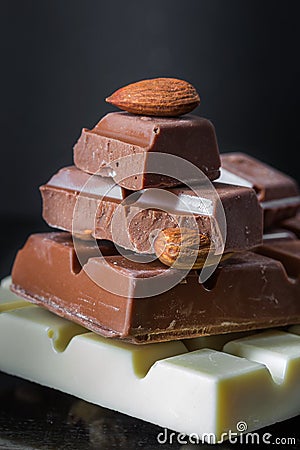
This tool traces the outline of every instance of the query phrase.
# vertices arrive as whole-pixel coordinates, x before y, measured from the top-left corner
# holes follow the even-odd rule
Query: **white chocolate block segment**
[[[31,304],[23,299],[12,292],[10,290],[11,281],[11,277],[6,277],[1,281],[0,290],[0,312],[21,307],[30,306]]]
[[[264,364],[268,369],[273,382],[268,393],[262,392],[257,399],[257,405],[261,412],[262,416],[261,422],[267,425],[267,417],[272,423],[298,415],[300,411],[300,337],[294,334],[275,330],[261,333],[248,337],[227,343],[224,347],[224,351],[257,362]]]
[[[239,339],[239,338],[254,334],[256,331],[251,331],[247,332],[236,332],[217,335],[213,335],[194,338],[182,340],[189,351],[199,350],[205,348],[212,348],[216,350],[220,350],[221,351],[226,343],[235,339]]]
[[[188,434],[196,433],[200,435],[207,433],[212,433],[218,438],[230,429],[236,431],[236,424],[241,420],[248,420],[250,429],[258,425],[253,421],[254,413],[257,409],[257,400],[253,396],[253,392],[265,389],[270,383],[269,376],[264,366],[250,361],[210,349],[204,349],[158,362],[149,373],[153,377],[148,379],[151,390],[151,398],[158,395],[160,399],[159,404],[152,410],[157,424]]]
[[[8,276],[2,279],[0,284],[2,289],[4,289],[9,290],[10,288],[11,282],[11,278],[12,277]]]
[[[256,335],[240,339],[227,343],[224,347],[224,351],[254,361],[265,364],[268,368],[275,382],[279,384],[284,383],[297,372],[300,376],[300,336],[282,331],[268,331]]]
[[[300,325],[295,325],[290,327],[289,328],[289,332],[292,333],[299,335],[300,335]]]
[[[212,433],[218,438],[227,431],[236,432],[236,423],[245,421],[250,431],[296,415],[300,412],[300,337],[290,333],[278,332],[256,334],[247,338],[232,341],[225,346],[226,353],[206,348],[191,352],[179,341],[138,346],[100,337],[37,306],[31,306],[0,312],[0,370],[64,391],[95,404],[110,408],[179,432],[203,434]]]
[[[55,352],[63,352],[66,348],[73,337],[88,332],[85,328],[73,322],[65,320],[60,317],[53,314],[50,315],[46,309],[35,306],[31,304],[31,307],[21,308],[4,312],[2,317],[6,317],[4,325],[9,324],[13,327],[13,331],[17,324],[18,329],[20,330],[25,340],[29,335],[38,340],[46,337],[47,344],[50,343]],[[39,335],[43,329],[44,336]]]

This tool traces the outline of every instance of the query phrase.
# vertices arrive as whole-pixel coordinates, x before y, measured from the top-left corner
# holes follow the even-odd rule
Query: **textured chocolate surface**
[[[143,343],[263,328],[299,323],[300,319],[299,287],[300,261],[300,241],[291,241],[260,247],[256,253],[250,252],[241,253],[220,264],[210,279],[203,285],[199,283],[197,271],[191,271],[184,281],[164,293],[150,297],[139,298],[135,296],[142,288],[145,277],[151,284],[151,278],[158,275],[175,276],[177,271],[167,271],[166,267],[156,261],[146,264],[130,261],[114,252],[110,256],[89,258],[85,267],[95,272],[110,285],[114,285],[122,274],[125,280],[122,285],[124,296],[116,295],[102,288],[89,278],[78,262],[70,236],[66,233],[50,233],[31,236],[16,258],[13,270],[13,291],[31,301],[42,305],[59,315],[75,321],[104,336],[121,338],[139,343]],[[105,243],[106,253],[110,251]]]
[[[221,237],[218,228],[222,218],[215,193],[206,188],[193,187],[204,201],[200,203],[195,192],[187,188],[173,188],[166,191],[175,195],[165,198],[166,190],[160,190],[157,197],[150,201],[147,197],[142,196],[143,192],[135,193],[135,197],[119,207],[120,203],[127,198],[129,192],[114,184],[111,178],[95,176],[92,179],[92,185],[88,183],[90,176],[72,166],[62,169],[45,185],[40,188],[43,199],[43,217],[50,226],[71,232],[72,228],[78,234],[91,233],[95,238],[112,240],[122,247],[142,253],[153,253],[150,239],[151,233],[162,229],[175,227],[179,225],[189,228],[195,226],[194,219],[200,231],[210,237],[214,234],[216,247],[220,246]],[[215,183],[215,188],[223,206],[227,223],[227,237],[224,251],[229,252],[244,250],[260,244],[262,237],[262,212],[254,191],[248,188]],[[189,211],[181,212],[177,211],[185,204],[189,205],[193,214]],[[106,198],[98,199],[107,192]],[[164,205],[171,208],[163,211]],[[76,214],[76,222],[72,221]]]
[[[213,125],[206,119],[193,115],[188,115],[178,118],[163,118],[138,116],[123,112],[109,113],[91,130],[84,128],[80,137],[74,148],[74,162],[78,168],[94,175],[101,169],[111,170],[112,175],[117,183],[130,190],[138,190],[148,187],[168,187],[181,184],[181,181],[162,175],[148,173],[148,153],[159,152],[178,156],[191,162],[197,167],[212,181],[219,177],[220,159],[217,141]],[[132,154],[141,156],[134,162],[136,175],[128,174],[128,168],[127,163],[123,165],[115,160]],[[192,182],[198,181],[193,179],[185,181]]]
[[[222,176],[218,181],[228,182],[231,173],[241,179],[233,178],[232,183],[240,185],[250,186],[254,188],[264,211],[264,228],[266,229],[286,218],[293,217],[299,209],[300,203],[299,189],[295,180],[279,171],[243,153],[230,153],[221,155],[222,170]]]

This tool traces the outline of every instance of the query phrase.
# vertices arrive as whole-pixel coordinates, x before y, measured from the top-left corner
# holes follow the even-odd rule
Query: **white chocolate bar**
[[[101,337],[40,307],[30,305],[26,302],[21,303],[16,295],[11,299],[7,282],[0,288],[0,369],[10,374],[16,375],[76,396],[89,402],[109,408],[182,433],[201,436],[212,433],[218,440],[225,433],[237,431],[237,424],[242,421],[247,424],[247,430],[251,431],[297,415],[300,410],[300,335],[300,327],[291,327],[291,333],[275,330],[255,334],[238,339],[236,335],[230,336],[234,339],[226,343],[222,352],[214,349],[224,345],[224,336],[192,339],[189,343],[180,341],[143,345],[135,345]],[[187,347],[194,348],[199,350],[189,351]]]
[[[10,291],[9,287],[11,283],[11,277],[6,277],[1,281],[0,286],[0,313],[6,310],[17,308],[24,306],[31,305],[28,301],[26,301],[12,292]]]

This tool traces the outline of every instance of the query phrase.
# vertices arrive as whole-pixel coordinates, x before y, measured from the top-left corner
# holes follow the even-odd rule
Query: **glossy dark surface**
[[[213,445],[202,444],[194,445],[190,444],[188,438],[142,421],[85,402],[63,393],[42,386],[0,373],[0,449],[38,450],[58,450],[121,449],[132,450],[140,448],[148,450],[159,449],[173,449],[188,450],[194,448],[209,450],[219,449],[272,448],[271,444],[263,444],[262,440],[265,435],[270,442],[280,439],[294,438],[294,444],[276,445],[277,448],[300,449],[299,417],[259,431],[255,438],[260,445],[255,444],[231,443],[227,442]]]

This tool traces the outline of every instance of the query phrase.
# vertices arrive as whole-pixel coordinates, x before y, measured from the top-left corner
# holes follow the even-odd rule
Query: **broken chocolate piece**
[[[274,246],[262,246],[257,250],[260,254],[252,252],[241,253],[220,264],[215,272],[207,282],[200,285],[198,271],[192,270],[184,280],[169,290],[155,296],[145,297],[152,283],[167,283],[171,277],[177,277],[177,269],[168,269],[157,260],[147,264],[131,261],[120,255],[90,258],[83,268],[79,266],[70,235],[66,233],[33,234],[17,256],[12,272],[13,291],[29,301],[42,305],[55,313],[78,323],[95,332],[105,336],[125,339],[137,343],[155,342],[194,337],[198,336],[250,330],[300,323],[300,304],[298,300],[300,292],[300,241],[287,242]],[[118,284],[124,295],[117,295],[107,289]],[[97,280],[97,284],[87,274],[93,273]]]
[[[281,227],[289,232],[290,232],[296,235],[297,238],[300,239],[300,211],[295,217],[288,219],[284,221],[280,224]]]
[[[297,239],[297,236],[292,232],[286,229],[282,228],[276,228],[270,230],[263,235],[263,243],[266,244],[273,242],[289,240],[293,240]]]
[[[50,179],[48,183],[40,188],[43,199],[43,217],[50,226],[82,235],[89,233],[96,239],[108,239],[125,248],[140,253],[154,253],[152,243],[155,236],[161,230],[178,226],[195,229],[198,225],[200,233],[205,234],[218,250],[224,245],[222,231],[225,214],[227,234],[224,251],[228,253],[247,249],[260,244],[262,237],[262,212],[254,191],[248,188],[215,183],[215,189],[194,186],[194,191],[188,188],[156,189],[139,191],[128,197],[129,192],[114,183],[112,178],[89,175],[73,166],[62,169]]]
[[[139,116],[123,112],[109,113],[91,130],[84,128],[80,137],[74,148],[74,162],[78,168],[91,174],[110,175],[120,185],[130,190],[138,190],[148,187],[168,187],[182,184],[183,180],[172,178],[161,172],[161,174],[151,173],[152,165],[148,155],[158,152],[178,156],[192,163],[197,167],[212,181],[219,177],[220,159],[217,141],[214,128],[211,122],[207,119],[192,115],[188,115],[178,118],[163,118]],[[120,158],[134,155],[134,176],[132,172],[132,165],[125,160],[123,164]],[[184,180],[187,184],[198,180],[188,178]],[[176,173],[181,175],[179,166]],[[159,167],[159,160],[156,166]]]
[[[222,168],[221,171],[221,176],[217,181],[242,186],[253,187],[257,194],[259,200],[264,211],[264,228],[266,229],[286,218],[293,217],[296,213],[300,206],[300,197],[297,182],[290,177],[267,165],[243,153],[229,153],[221,155]]]
[[[300,275],[300,240],[287,240],[283,241],[278,240],[277,242],[266,243],[262,246],[258,247],[255,251],[261,255],[263,255],[273,259],[273,260],[281,262],[287,275],[291,282],[295,282],[299,283]]]

